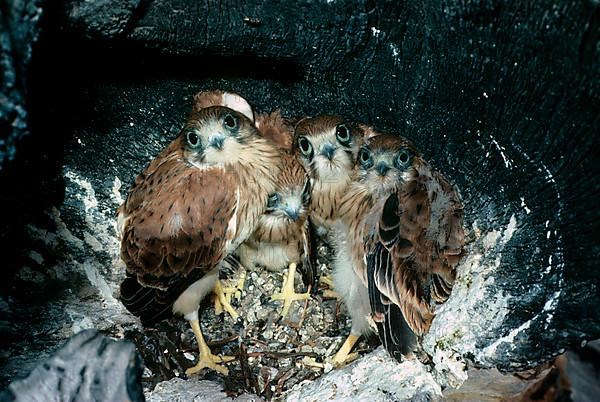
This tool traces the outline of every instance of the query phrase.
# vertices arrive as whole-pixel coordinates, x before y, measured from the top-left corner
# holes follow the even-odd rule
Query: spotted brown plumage
[[[211,106],[193,110],[180,134],[164,151],[160,153],[138,177],[125,202],[119,209],[118,225],[121,235],[121,255],[126,264],[128,277],[121,284],[121,299],[126,307],[147,325],[175,313],[180,314],[189,320],[199,343],[200,362],[190,373],[207,366],[224,373],[224,368],[215,364],[219,360],[210,353],[201,335],[197,311],[200,301],[218,285],[218,271],[221,261],[251,235],[259,218],[265,211],[267,197],[276,189],[273,177],[279,174],[279,152],[275,146],[260,136],[249,116],[253,117],[250,106],[242,99],[226,92],[226,98],[234,97],[236,110],[222,106]]]
[[[367,245],[369,281],[373,312],[378,319],[380,332],[384,344],[389,352],[397,358],[409,352],[412,344],[406,336],[406,342],[399,342],[399,333],[404,326],[397,309],[412,331],[418,338],[428,332],[435,314],[435,304],[444,302],[449,296],[456,276],[455,269],[462,255],[464,242],[463,207],[457,192],[440,173],[433,170],[429,164],[421,159],[415,163],[416,174],[387,198],[379,215],[379,223],[368,229],[377,234]]]
[[[398,359],[412,351],[415,343],[415,334],[421,335],[428,330],[434,315],[434,302],[443,302],[448,296],[454,280],[456,263],[460,257],[464,240],[462,225],[462,207],[457,194],[442,175],[432,170],[411,142],[399,136],[374,133],[359,150],[355,175],[340,203],[339,218],[333,237],[337,247],[333,273],[335,289],[347,306],[352,320],[350,343],[344,345],[333,361],[342,364],[348,357],[352,345],[360,335],[370,331],[367,317],[372,316],[377,325],[380,336],[387,350]]]
[[[340,116],[326,116],[311,117],[300,120],[295,127],[295,147],[310,176],[312,189],[311,196],[311,219],[321,234],[327,233],[331,228],[337,217],[337,213],[341,199],[351,180],[356,158],[356,154],[363,140],[363,132],[352,124],[345,121]]]
[[[286,315],[292,301],[309,298],[309,293],[296,294],[293,286],[296,264],[301,269],[305,283],[312,289],[316,289],[316,258],[312,226],[309,218],[310,206],[310,188],[309,177],[298,156],[292,149],[293,139],[293,126],[277,112],[257,116],[257,126],[262,135],[277,145],[280,150],[280,172],[276,179],[276,190],[269,196],[266,212],[261,217],[254,233],[238,250],[243,265],[248,266],[259,264],[270,270],[280,271],[289,266],[288,274],[282,292],[273,296],[277,300],[283,300],[283,315]]]

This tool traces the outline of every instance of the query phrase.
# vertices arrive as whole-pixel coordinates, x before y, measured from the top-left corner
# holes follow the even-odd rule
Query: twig
[[[218,347],[223,346],[238,339],[240,335],[232,335],[232,336],[225,338],[219,340],[209,341],[206,342],[209,347]]]
[[[241,342],[240,347],[240,359],[239,357],[243,377],[245,382],[246,388],[250,390],[254,388],[254,392],[259,396],[260,392],[257,381],[253,375],[249,365],[248,359],[248,355],[245,344]]]
[[[295,374],[296,370],[294,367],[292,367],[282,375],[277,378],[277,377],[273,380],[277,382],[276,388],[276,392],[278,395],[282,393],[283,392],[283,388],[286,382]]]
[[[306,299],[304,303],[303,310],[301,315],[300,320],[298,324],[298,329],[301,328],[302,325],[305,319],[308,303],[309,299]]]
[[[247,353],[248,357],[256,357],[267,356],[277,358],[299,357],[300,356],[317,357],[317,354],[313,352],[280,352],[260,351],[253,352]]]

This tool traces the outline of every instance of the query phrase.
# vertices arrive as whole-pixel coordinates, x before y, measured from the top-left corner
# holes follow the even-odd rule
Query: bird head
[[[344,176],[348,176],[353,169],[358,148],[362,140],[362,136],[359,131],[348,123],[344,122],[342,118],[337,116],[320,116],[313,118],[305,118],[298,123],[295,130],[295,147],[300,155],[306,169],[314,179],[325,181],[335,181]]]
[[[380,134],[369,139],[359,150],[357,160],[357,181],[363,185],[371,195],[384,195],[402,186],[417,175],[417,166],[420,160],[420,156],[414,145],[403,137],[387,134]]]
[[[241,111],[235,110],[225,106],[210,106],[191,113],[181,135],[184,146],[184,156],[191,164],[222,164],[236,162],[239,158],[245,145],[251,140],[258,137],[258,132],[250,118]]]
[[[308,217],[310,202],[310,182],[308,176],[305,175],[302,181],[294,183],[293,182],[280,185],[278,189],[268,197],[266,213],[270,217],[282,220],[286,223],[297,221],[303,221]]]

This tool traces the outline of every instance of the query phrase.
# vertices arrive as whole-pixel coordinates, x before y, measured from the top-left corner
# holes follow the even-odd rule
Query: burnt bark
[[[127,341],[114,341],[94,330],[88,330],[79,333],[44,363],[35,368],[28,377],[15,381],[5,390],[0,393],[0,401],[6,402],[15,401],[63,401],[67,400],[98,401],[104,400],[140,402],[145,401],[140,382],[143,367],[142,362],[133,345]]]
[[[506,303],[500,326],[468,324],[477,350],[490,350],[483,358],[457,343],[453,350],[477,364],[511,370],[530,368],[583,341],[600,337],[598,273],[600,225],[599,103],[600,53],[598,43],[600,12],[596,3],[571,1],[558,5],[543,2],[461,1],[385,2],[381,1],[285,2],[270,4],[254,1],[188,3],[184,1],[148,0],[121,2],[107,0],[101,2],[67,1],[54,3],[47,32],[25,87],[31,92],[30,115],[33,136],[45,147],[52,138],[48,159],[64,163],[64,172],[75,172],[91,182],[103,213],[112,214],[111,181],[117,175],[127,184],[179,130],[190,107],[192,95],[200,89],[219,88],[240,91],[260,112],[278,108],[290,116],[336,113],[412,139],[429,161],[459,187],[465,206],[465,223],[471,232],[472,252],[481,251],[481,262],[494,267],[473,310],[491,309],[489,301],[502,298]],[[62,215],[75,231],[85,226],[85,215],[72,183],[67,181]],[[53,183],[60,187],[61,174],[51,170],[35,178],[34,183]],[[485,248],[482,238],[496,230],[507,240]],[[18,187],[9,201],[30,197],[35,186]],[[6,183],[20,183],[19,172],[11,171]],[[20,129],[9,127],[7,139],[20,135]]]

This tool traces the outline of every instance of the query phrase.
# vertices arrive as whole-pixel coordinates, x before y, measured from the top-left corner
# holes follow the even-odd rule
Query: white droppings
[[[548,265],[543,273],[546,275],[550,273],[552,269],[552,258],[553,258],[552,254],[551,254],[548,259]]]
[[[111,191],[111,196],[117,205],[121,205],[124,201],[123,197],[121,195],[120,190],[122,186],[122,183],[119,177],[115,176],[113,183],[113,185]]]
[[[390,42],[389,46],[391,50],[392,54],[393,58],[394,56],[395,61],[399,62],[400,60],[398,56],[399,56],[399,50],[397,46],[395,44],[391,43]]]
[[[517,328],[512,330],[505,336],[498,339],[483,349],[483,353],[490,356],[494,356],[498,347],[499,346],[504,343],[508,343],[510,345],[514,347],[514,342],[515,344],[514,338],[520,333],[530,327],[532,321],[530,320],[524,323]]]
[[[495,272],[501,264],[503,250],[519,229],[519,224],[514,213],[504,228],[479,235],[480,231],[476,220],[471,227],[476,238],[467,251],[466,256],[457,267],[457,277],[451,294],[448,300],[438,308],[429,333],[424,337],[423,346],[425,351],[431,355],[435,364],[434,376],[440,384],[455,387],[459,386],[466,378],[465,361],[460,357],[468,353],[473,354],[478,362],[488,362],[493,363],[495,348],[482,349],[479,344],[482,334],[492,334],[504,325],[505,317],[510,313],[509,302],[510,296],[497,291],[490,292],[489,288],[495,283]],[[496,258],[485,258],[491,254]],[[494,253],[489,252],[493,249]]]
[[[510,168],[512,165],[513,161],[506,156],[504,152],[506,148],[500,145],[494,137],[490,135],[490,137],[492,140],[492,145],[493,143],[501,155],[505,164],[506,168]]]
[[[517,221],[514,214],[513,214],[509,220],[509,223],[504,233],[503,240],[503,245],[505,244],[511,239],[515,232],[517,227]]]
[[[82,179],[75,173],[71,171],[66,171],[65,177],[69,179],[82,188],[83,194],[79,193],[76,197],[83,202],[86,214],[86,220],[88,219],[88,210],[97,208],[98,204],[95,196],[95,192],[90,182],[86,180]]]
[[[552,320],[554,316],[555,307],[557,306],[561,292],[561,290],[557,290],[559,291],[554,292],[552,296],[547,300],[542,311],[547,313],[545,324],[545,328],[549,328],[548,327]]]
[[[523,207],[526,213],[526,214],[530,214],[531,210],[528,207],[525,202],[524,197],[520,197],[521,201],[521,207]]]
[[[425,366],[417,360],[408,360],[398,363],[389,356],[383,347],[379,347],[372,353],[345,367],[334,370],[312,382],[307,381],[296,384],[282,399],[289,401],[320,400],[399,400],[418,399],[437,400],[442,398],[440,385],[436,383],[432,375]]]

